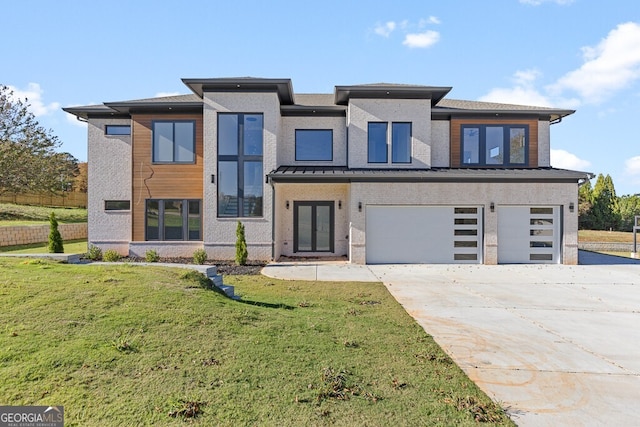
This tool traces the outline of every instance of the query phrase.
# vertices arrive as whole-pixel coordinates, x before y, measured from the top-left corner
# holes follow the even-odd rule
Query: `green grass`
[[[59,264],[49,261],[0,258],[0,401],[6,405],[64,405],[66,426],[92,426],[185,425],[184,416],[195,413],[194,425],[250,426],[365,425],[374,426],[477,425],[474,417],[496,418],[495,425],[513,425],[490,399],[480,391],[389,294],[382,284],[281,281],[259,276],[227,276],[224,280],[244,296],[242,301],[234,301],[199,286],[198,279],[178,269],[129,265],[85,266]]]
[[[629,243],[633,243],[633,233],[631,232],[605,231],[593,230],[578,230],[578,238],[579,242],[596,242]]]
[[[0,247],[0,253],[17,254],[37,254],[48,253],[48,242],[38,243],[31,244]],[[86,239],[80,239],[76,240],[63,241],[64,249],[64,253],[68,254],[85,253],[88,251]]]
[[[68,223],[87,222],[87,210],[82,208],[56,208],[36,206],[19,205],[7,203],[0,203],[0,226],[23,225],[33,225],[48,224],[48,218],[51,212],[54,212],[59,223]]]

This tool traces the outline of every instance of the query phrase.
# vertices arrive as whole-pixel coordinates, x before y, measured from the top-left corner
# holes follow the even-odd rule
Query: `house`
[[[268,260],[294,256],[345,256],[353,263],[578,263],[578,186],[592,174],[550,167],[550,127],[575,111],[569,110],[446,99],[451,87],[386,84],[336,86],[333,94],[295,94],[290,79],[246,78],[182,79],[192,94],[65,108],[67,112],[88,123],[89,195],[89,243],[139,257],[152,248],[162,256],[191,256],[196,249],[204,248],[210,259],[234,259],[237,221],[244,223],[250,259]]]

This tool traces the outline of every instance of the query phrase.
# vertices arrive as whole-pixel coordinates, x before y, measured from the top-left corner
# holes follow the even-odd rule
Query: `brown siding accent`
[[[529,164],[522,167],[534,168],[538,167],[538,121],[535,119],[520,120],[508,119],[451,119],[450,139],[450,166],[456,168],[461,166],[461,125],[483,125],[487,124],[492,125],[529,125]]]
[[[133,165],[132,188],[133,192],[132,211],[132,226],[132,241],[145,241],[145,200],[150,198],[157,199],[203,199],[203,120],[201,114],[182,114],[162,115],[138,114],[132,116],[132,152]],[[195,120],[195,130],[196,160],[194,164],[152,164],[152,124],[153,120]]]

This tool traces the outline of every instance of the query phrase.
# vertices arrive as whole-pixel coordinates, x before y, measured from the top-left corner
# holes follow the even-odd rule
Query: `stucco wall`
[[[577,209],[570,213],[568,207],[571,202],[577,207],[577,184],[551,183],[547,184],[531,183],[410,183],[352,183],[349,209],[351,213],[351,262],[361,264],[366,262],[365,249],[366,239],[365,234],[366,224],[365,220],[366,205],[471,205],[484,206],[484,264],[497,264],[497,207],[501,205],[516,205],[563,206],[563,264],[577,264]],[[495,212],[490,211],[491,202],[495,204]],[[358,211],[358,202],[362,203],[362,212]]]
[[[450,121],[446,120],[436,120],[431,122],[431,167],[450,167]]]
[[[104,211],[104,200],[130,200],[132,205],[136,202],[132,197],[131,173],[131,136],[126,135],[118,136],[105,135],[105,125],[110,124],[130,125],[130,119],[90,119],[88,125],[88,237],[89,243],[99,245],[104,249],[103,243],[119,245],[119,252],[126,254],[123,245],[129,242],[132,234],[131,229],[132,224],[130,211]]]
[[[431,100],[366,99],[350,99],[347,120],[349,132],[348,156],[349,168],[431,168]],[[412,160],[411,164],[391,163],[390,139],[391,131],[391,122],[412,122]],[[368,122],[388,122],[388,142],[389,148],[388,163],[367,163],[368,149]]]
[[[303,165],[320,166],[325,165],[346,166],[346,122],[345,117],[282,117],[282,132],[278,141],[278,165]],[[329,129],[333,130],[333,161],[295,161],[295,133],[296,129]]]
[[[12,226],[0,227],[0,246],[8,246],[47,242],[50,229],[49,225],[27,225],[23,226]],[[58,228],[63,240],[70,240],[87,238],[87,223],[74,223],[72,224],[59,224]]]
[[[538,121],[538,167],[550,167],[550,125],[548,121]]]
[[[348,206],[349,184],[275,184],[276,196],[276,220],[275,237],[276,259],[280,256],[299,256],[312,255],[316,256],[331,255],[342,256],[348,253],[349,232],[348,227],[349,219]],[[293,240],[294,232],[294,201],[333,201],[335,219],[334,234],[335,244],[333,253],[294,253],[294,244]],[[286,208],[286,201],[289,201],[289,209]]]
[[[239,219],[244,225],[248,249],[249,259],[271,260],[272,234],[272,190],[270,185],[263,181],[263,216],[258,218],[217,218],[217,183],[211,183],[211,174],[218,176],[217,165],[217,133],[219,112],[252,113],[262,113],[264,130],[263,135],[263,170],[264,176],[277,167],[277,151],[276,147],[281,125],[280,106],[277,94],[273,92],[266,93],[220,92],[206,92],[204,96],[204,169],[203,231],[204,247],[211,259],[235,259],[236,226]]]

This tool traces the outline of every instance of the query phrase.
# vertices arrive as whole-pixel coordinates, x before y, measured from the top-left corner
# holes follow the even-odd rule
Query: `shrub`
[[[193,263],[201,265],[205,263],[207,259],[207,254],[205,250],[203,249],[198,249],[194,251],[193,256]]]
[[[245,232],[244,225],[239,221],[238,221],[236,233],[237,238],[236,245],[236,251],[235,260],[236,264],[241,265],[245,265],[247,260],[248,254],[245,236]]]
[[[94,245],[90,245],[87,252],[86,257],[87,258],[93,261],[97,261],[101,260],[103,255],[102,251],[99,247]]]
[[[103,260],[107,262],[115,262],[119,261],[121,257],[119,253],[112,249],[109,249],[104,252],[103,256]]]
[[[159,261],[160,257],[156,250],[150,249],[145,252],[145,261],[150,263],[154,263]]]
[[[49,217],[50,227],[50,232],[48,238],[48,249],[49,253],[64,253],[63,240],[60,233],[58,229],[58,223],[54,212],[51,212]]]

